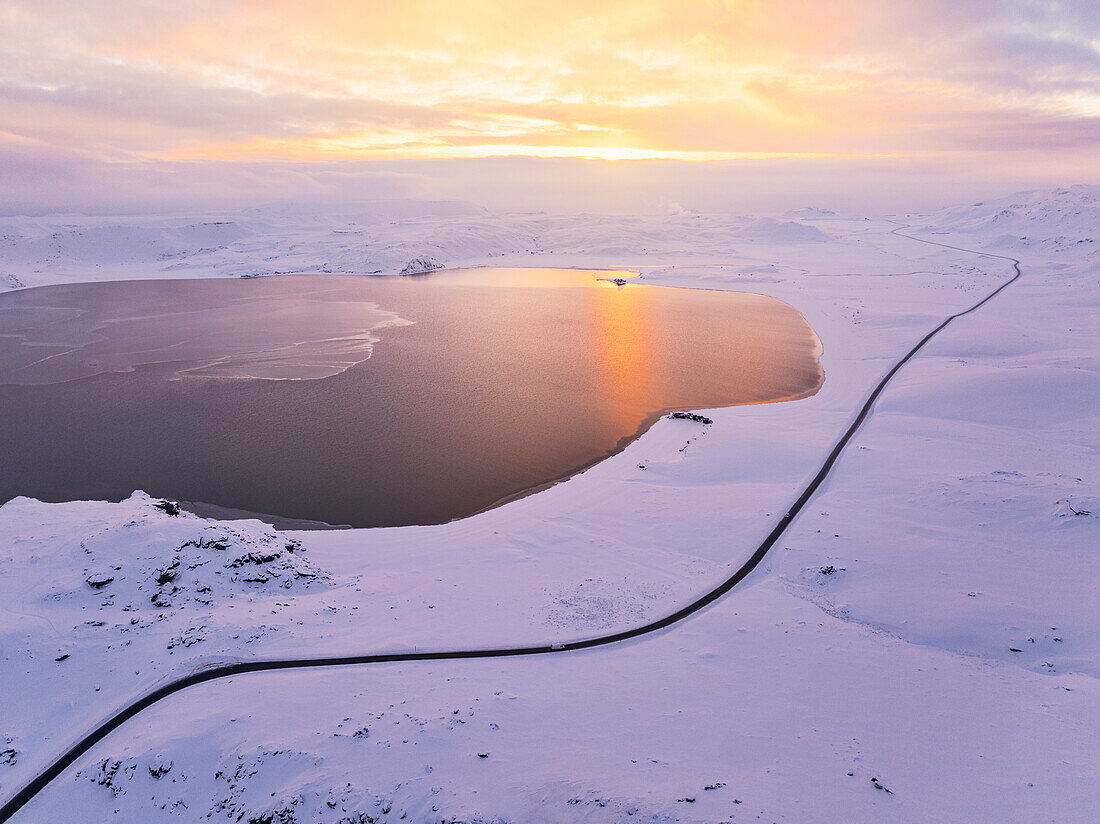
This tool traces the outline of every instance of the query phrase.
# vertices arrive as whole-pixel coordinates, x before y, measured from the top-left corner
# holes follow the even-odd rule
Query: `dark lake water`
[[[48,501],[125,498],[134,490],[202,504],[195,510],[210,515],[214,507],[357,527],[439,523],[462,517],[564,477],[621,449],[666,411],[766,402],[810,396],[822,383],[819,340],[798,312],[780,301],[753,294],[610,283],[599,279],[619,273],[542,269],[471,269],[400,278],[282,276],[252,279],[112,282],[45,287],[0,294],[0,502],[22,494]]]

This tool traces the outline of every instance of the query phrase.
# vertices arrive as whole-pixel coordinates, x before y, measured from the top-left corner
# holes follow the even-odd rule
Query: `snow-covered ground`
[[[237,276],[285,272],[398,273],[410,264],[571,266],[639,270],[643,283],[753,291],[785,299],[805,315],[822,340],[826,384],[812,399],[708,411],[714,425],[664,419],[625,451],[561,485],[478,516],[443,526],[361,531],[278,533],[262,524],[170,516],[141,493],[121,503],[44,504],[19,498],[0,508],[0,802],[67,746],[126,701],[199,666],[227,660],[557,642],[635,625],[671,611],[724,578],[748,556],[805,484],[877,379],[925,333],[1011,276],[1011,263],[962,249],[1020,258],[1023,277],[984,308],[953,323],[895,378],[819,493],[749,580],[702,614],[657,635],[614,647],[535,658],[372,666],[246,675],[210,683],[171,697],[124,725],[46,789],[13,820],[480,821],[1088,822],[1100,807],[1100,470],[1096,432],[1100,393],[1100,187],[1074,187],[921,215],[862,218],[812,210],[770,217],[489,215],[462,204],[383,204],[348,215],[249,214],[136,219],[70,218],[0,219],[0,288],[116,278]]]

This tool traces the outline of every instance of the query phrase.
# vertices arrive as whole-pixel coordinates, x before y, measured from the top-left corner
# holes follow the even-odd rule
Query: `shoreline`
[[[104,336],[100,349],[121,352],[131,367],[28,385],[0,384],[11,413],[11,461],[24,469],[4,481],[5,497],[29,496],[43,501],[122,500],[136,489],[187,503],[205,517],[238,520],[252,518],[287,529],[439,525],[464,519],[553,487],[620,453],[669,411],[777,403],[816,394],[824,382],[821,338],[801,311],[766,295],[636,283],[613,287],[594,270],[524,269],[487,267],[430,274],[420,287],[365,286],[360,279],[269,278],[259,291],[234,280],[183,281],[99,292],[101,286],[132,287],[132,280],[94,285],[88,298],[81,291],[17,302],[8,309],[91,305],[93,330],[113,328],[115,315],[137,325],[135,343]],[[372,334],[371,359],[317,381],[188,374],[210,362],[229,321],[242,326],[243,344],[227,341],[228,357],[246,362],[271,349],[250,322],[256,307],[288,305],[300,297],[344,315],[361,302],[395,334],[381,350]],[[187,346],[193,318],[210,313],[211,340],[194,353]],[[146,363],[144,342],[173,349],[171,363]],[[85,474],[57,476],[52,455]],[[60,428],[84,434],[56,445],[48,438]],[[16,345],[7,359],[18,365],[29,345]],[[226,314],[243,304],[252,312],[240,320]],[[530,318],[526,310],[535,299],[548,307]],[[278,332],[301,338],[299,320]],[[681,402],[643,411],[646,405],[668,398]],[[569,342],[562,348],[545,345],[554,334]],[[432,466],[449,473],[446,484],[432,476]],[[500,331],[487,336],[485,323],[504,323]],[[55,333],[48,318],[38,337]],[[290,479],[273,486],[273,473]],[[20,434],[33,417],[35,430]]]

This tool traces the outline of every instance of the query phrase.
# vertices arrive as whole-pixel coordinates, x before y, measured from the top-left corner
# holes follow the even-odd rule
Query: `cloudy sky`
[[[173,0],[3,0],[0,4],[0,181],[4,211],[102,207],[150,198],[174,204],[262,200],[282,191],[298,196],[461,196],[522,206],[502,190],[526,181],[532,208],[565,192],[616,209],[615,199],[653,192],[646,208],[695,196],[702,206],[721,206],[721,186],[788,189],[803,179],[814,197],[867,195],[889,204],[889,192],[941,182],[947,190],[1100,181],[1100,5],[1092,0],[1021,2],[1010,0],[583,0],[359,0]]]

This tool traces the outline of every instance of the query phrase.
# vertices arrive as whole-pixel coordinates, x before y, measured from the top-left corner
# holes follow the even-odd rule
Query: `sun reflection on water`
[[[594,335],[597,383],[604,397],[616,399],[616,414],[628,414],[626,410],[637,410],[640,404],[644,407],[654,391],[655,374],[653,369],[652,308],[653,290],[633,285],[620,285],[602,279],[590,302]]]

